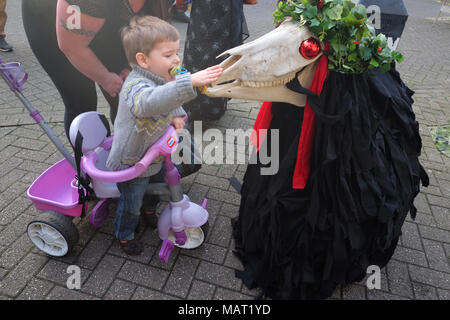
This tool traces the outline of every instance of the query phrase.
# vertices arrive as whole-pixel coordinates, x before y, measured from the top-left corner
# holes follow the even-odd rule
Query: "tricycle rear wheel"
[[[74,246],[78,243],[79,237],[78,230],[69,217],[65,216],[62,214],[52,211],[46,211],[30,222],[27,227],[27,233],[30,239],[37,248],[51,256],[60,257],[64,256],[73,249]]]

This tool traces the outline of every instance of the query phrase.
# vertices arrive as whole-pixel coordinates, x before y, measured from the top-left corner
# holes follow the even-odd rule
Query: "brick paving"
[[[210,231],[204,245],[194,250],[175,250],[167,264],[160,263],[157,256],[160,244],[156,230],[144,229],[139,233],[140,240],[146,244],[143,254],[137,257],[129,257],[123,254],[113,237],[112,217],[99,230],[92,227],[87,219],[74,219],[80,234],[80,240],[72,252],[63,258],[51,258],[36,249],[26,235],[25,227],[39,213],[25,195],[27,188],[42,172],[62,157],[41,130],[29,117],[25,109],[4,84],[0,81],[0,299],[237,299],[242,300],[253,299],[260,293],[256,290],[249,290],[234,275],[234,268],[241,268],[240,262],[231,254],[234,247],[229,218],[237,216],[240,197],[227,180],[232,176],[242,181],[246,165],[204,165],[200,171],[182,181],[184,189],[193,201],[199,202],[205,197],[209,197]],[[366,280],[343,288],[338,288],[330,299],[359,300],[387,299],[450,300],[450,159],[436,150],[431,138],[429,127],[450,124],[450,23],[447,15],[433,26],[433,15],[437,14],[440,4],[433,0],[405,0],[410,14],[399,48],[404,54],[406,60],[398,66],[404,80],[416,93],[414,108],[420,127],[423,143],[421,160],[430,177],[430,187],[424,188],[415,201],[419,212],[414,222],[409,217],[404,225],[400,243],[390,263],[382,270],[381,289],[370,290],[365,286]],[[16,49],[11,53],[0,53],[5,62],[19,61],[31,75],[24,92],[34,106],[39,110],[61,139],[66,142],[63,127],[63,104],[55,88],[32,54],[25,37],[21,21],[20,2],[9,0],[7,10],[9,17],[6,29],[9,41]],[[250,128],[258,112],[259,103],[231,99],[227,112],[219,121],[204,123],[204,128],[217,128],[223,131],[228,128]],[[245,11],[253,39],[271,30],[272,0],[260,0],[258,6],[246,6]],[[81,267],[81,290],[71,290],[65,285],[69,275],[66,271],[71,264]],[[98,110],[109,115],[105,100],[99,99]],[[176,24],[184,37],[187,25]]]

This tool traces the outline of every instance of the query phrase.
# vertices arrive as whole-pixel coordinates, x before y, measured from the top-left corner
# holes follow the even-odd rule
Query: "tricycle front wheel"
[[[41,214],[28,224],[27,229],[27,233],[30,239],[36,247],[45,253],[51,256],[60,257],[65,256],[77,243],[79,238],[79,234],[77,229],[70,218],[59,213],[51,211],[47,211]]]
[[[209,230],[209,222],[208,220],[205,224],[200,227],[194,228],[185,228],[184,230],[186,233],[187,239],[184,245],[180,245],[176,243],[176,240],[174,234],[172,230],[169,231],[169,235],[168,239],[174,243],[174,245],[180,248],[185,249],[194,249],[200,246],[205,240]]]

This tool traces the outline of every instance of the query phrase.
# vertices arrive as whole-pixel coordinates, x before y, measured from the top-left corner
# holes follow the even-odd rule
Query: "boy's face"
[[[175,78],[170,74],[171,69],[179,65],[181,61],[178,56],[179,46],[179,40],[175,41],[165,41],[157,43],[150,52],[146,59],[147,61],[145,69],[163,78],[168,82]]]

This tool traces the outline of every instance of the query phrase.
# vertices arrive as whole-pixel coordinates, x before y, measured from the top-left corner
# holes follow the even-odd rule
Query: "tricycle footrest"
[[[180,232],[173,232],[174,234],[176,243],[181,246],[185,244],[187,240],[187,236],[185,231],[184,230]]]
[[[172,241],[166,239],[166,240],[163,241],[159,254],[160,261],[163,263],[167,263],[172,252],[174,248],[174,245]]]

